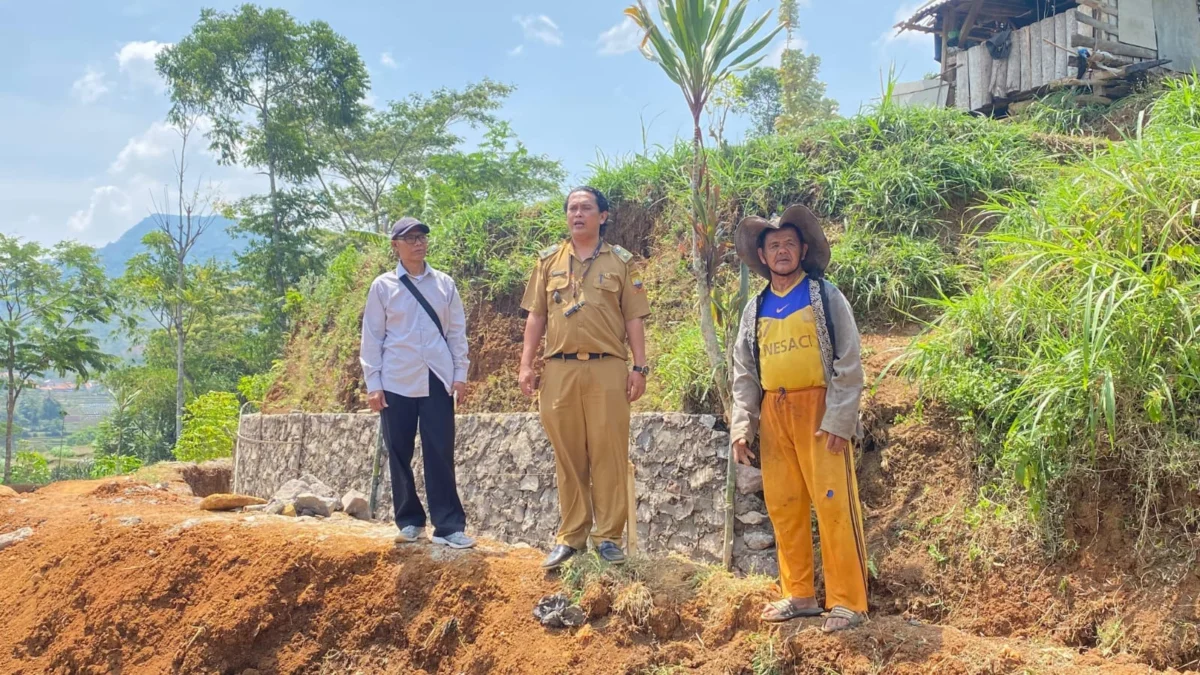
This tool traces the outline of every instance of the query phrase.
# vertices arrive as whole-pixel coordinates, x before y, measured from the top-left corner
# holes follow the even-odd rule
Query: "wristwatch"
[[[650,370],[649,366],[639,366],[635,365],[632,367],[632,371],[642,374],[644,377],[648,377]]]

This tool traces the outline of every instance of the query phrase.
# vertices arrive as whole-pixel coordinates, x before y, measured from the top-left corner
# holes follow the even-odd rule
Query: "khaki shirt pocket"
[[[606,273],[598,276],[594,282],[594,286],[599,289],[609,292],[615,293],[619,293],[621,289],[621,280],[616,274]]]
[[[569,286],[569,279],[564,275],[559,276],[552,276],[547,280],[546,287],[546,301],[547,307],[552,307],[557,304],[560,304],[561,300],[557,303],[554,296],[555,292],[559,292],[561,297],[563,291]]]

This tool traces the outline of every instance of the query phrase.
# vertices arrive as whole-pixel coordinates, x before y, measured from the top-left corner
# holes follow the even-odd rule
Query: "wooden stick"
[[[627,534],[626,538],[627,548],[627,555],[633,555],[637,553],[638,549],[637,516],[637,501],[635,477],[635,468],[632,462],[627,462]]]
[[[1156,59],[1158,55],[1157,51],[1123,43],[1095,38],[1076,34],[1072,36],[1072,46],[1088,48],[1108,52],[1115,55],[1136,58]]]
[[[1086,6],[1112,16],[1119,16],[1119,12],[1118,8],[1104,4],[1095,0],[1076,0],[1079,5]]]

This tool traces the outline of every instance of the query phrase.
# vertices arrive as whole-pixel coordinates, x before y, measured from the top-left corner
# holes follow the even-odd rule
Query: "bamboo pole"
[[[638,551],[637,512],[637,501],[634,463],[630,461],[627,465],[627,531],[626,535],[627,555],[635,555]]]
[[[732,451],[732,439],[728,451],[726,484],[725,489],[725,512],[723,554],[723,564],[726,571],[732,571],[733,567],[732,554],[733,549],[734,527],[736,472],[736,462]],[[749,297],[749,267],[743,263],[740,267],[739,294],[738,310],[736,315],[740,321],[741,314]],[[732,350],[732,345],[727,345],[728,349]],[[732,369],[729,376],[732,377]]]

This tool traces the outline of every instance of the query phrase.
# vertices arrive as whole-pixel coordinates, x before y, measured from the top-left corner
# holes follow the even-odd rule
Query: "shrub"
[[[933,240],[915,238],[905,234],[885,235],[871,235],[852,229],[833,246],[830,278],[847,297],[860,321],[871,323],[902,322],[912,317],[923,301],[961,293],[964,289],[964,275],[961,267],[953,263],[951,255]]]
[[[237,429],[239,409],[237,395],[226,392],[210,392],[196,398],[186,406],[183,431],[174,451],[175,457],[181,461],[200,462],[221,457],[231,456]]]
[[[96,458],[90,470],[90,477],[94,479],[117,475],[125,475],[140,469],[143,463],[139,457],[128,455],[104,455]]]
[[[46,458],[38,452],[20,451],[14,455],[11,477],[13,483],[43,484],[50,481],[50,470]]]

